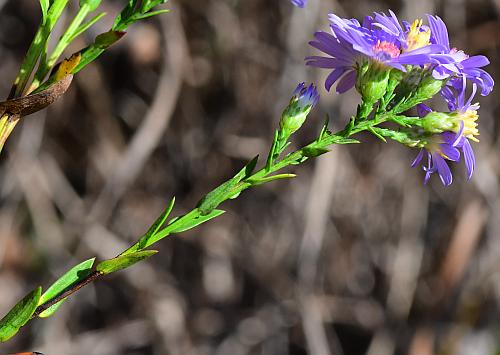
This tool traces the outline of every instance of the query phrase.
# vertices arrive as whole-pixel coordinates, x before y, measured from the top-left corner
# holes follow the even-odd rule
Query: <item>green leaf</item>
[[[202,215],[208,215],[222,202],[238,193],[236,187],[239,182],[251,175],[257,163],[258,156],[256,156],[232,178],[210,192],[204,197],[200,201],[197,206],[199,210]]]
[[[135,7],[136,7],[137,0],[129,0],[128,3],[122,10],[115,19],[115,21],[112,28],[114,30],[123,31],[127,26],[126,21],[133,15]]]
[[[320,147],[305,147],[303,150],[305,156],[306,156],[310,158],[317,157],[330,151],[328,148]]]
[[[360,143],[358,140],[350,138],[339,137],[335,136],[334,138],[335,138],[334,142],[337,144],[356,144]]]
[[[114,30],[122,31],[137,21],[161,14],[166,13],[170,11],[165,9],[161,10],[151,11],[155,7],[166,2],[166,0],[157,0],[151,1],[145,0],[141,1],[141,6],[137,7],[137,0],[129,0],[128,4],[127,4],[116,18],[112,28]]]
[[[318,136],[317,142],[321,141],[325,134],[328,134],[328,127],[330,118],[328,114],[327,113],[325,120],[325,121],[321,130]]]
[[[269,182],[282,179],[287,179],[296,177],[296,175],[294,174],[278,174],[272,176],[261,178],[253,180],[254,179],[249,180],[249,184],[250,183],[253,185],[260,185]]]
[[[48,0],[39,0],[40,2],[41,9],[42,13],[42,23],[45,23],[49,7],[50,7],[50,1]]]
[[[140,8],[140,12],[143,13],[150,11],[153,8],[159,5],[167,2],[167,0],[143,0]]]
[[[87,22],[79,26],[72,35],[69,40],[69,42],[71,42],[80,35],[88,29],[106,15],[106,14],[107,13],[103,12],[97,15]]]
[[[141,249],[145,248],[148,243],[149,239],[155,235],[160,229],[164,224],[166,220],[171,212],[174,206],[175,202],[175,197],[174,196],[167,207],[162,213],[156,220],[143,237],[140,238],[138,248]]]
[[[158,15],[170,12],[171,11],[167,9],[163,9],[163,10],[152,11],[144,14],[135,16],[134,18],[134,22],[152,17]]]
[[[169,230],[170,233],[180,233],[186,231],[195,227],[205,222],[221,215],[226,212],[224,210],[214,209],[209,214],[200,216],[192,219],[186,222],[181,224],[180,226],[176,226],[175,229]]]
[[[66,273],[51,285],[43,295],[41,296],[39,305],[43,304],[52,299],[60,294],[69,287],[78,281],[84,278],[90,274],[95,258],[91,258],[75,266]]]
[[[93,44],[89,46],[82,50],[81,55],[81,59],[79,64],[72,73],[75,74],[97,58],[110,46],[116,42],[124,36],[127,32],[113,31],[109,31],[98,36],[97,36]]]
[[[386,139],[380,134],[372,127],[369,127],[368,130],[378,138],[384,142],[385,143],[387,143]]]
[[[21,301],[17,303],[5,317],[0,320],[0,342],[5,342],[14,336],[19,330],[23,326],[28,322],[35,311],[38,305],[39,300],[41,296],[42,288],[38,286],[37,288],[24,297]]]
[[[89,11],[95,11],[99,6],[101,2],[101,0],[80,0],[79,5],[80,3],[80,7],[87,6],[89,7]]]
[[[119,256],[115,258],[104,261],[98,264],[96,268],[99,273],[104,274],[109,274],[129,267],[159,252],[155,250],[146,250],[132,253],[125,255]]]
[[[59,308],[67,299],[68,298],[65,298],[51,306],[44,311],[39,314],[38,317],[43,318],[47,318],[53,315]]]

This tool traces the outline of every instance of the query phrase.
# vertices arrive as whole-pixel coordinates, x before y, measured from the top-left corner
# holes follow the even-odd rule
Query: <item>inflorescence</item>
[[[354,19],[341,18],[334,14],[329,14],[330,32],[316,32],[310,45],[325,54],[321,56],[310,56],[305,59],[307,65],[331,70],[325,81],[325,87],[328,92],[335,83],[337,93],[343,93],[355,87],[362,99],[355,121],[375,120],[380,113],[393,114],[393,121],[403,126],[397,130],[380,130],[386,136],[406,145],[420,150],[412,166],[420,164],[425,157],[427,161],[421,166],[425,172],[425,183],[435,171],[445,186],[452,184],[452,174],[448,164],[459,161],[463,156],[469,180],[474,170],[475,160],[470,141],[478,142],[477,122],[479,105],[472,103],[477,90],[484,97],[492,91],[494,83],[492,77],[482,68],[490,63],[484,55],[469,56],[463,51],[450,46],[446,24],[437,16],[427,15],[428,25],[424,25],[422,20],[416,20],[411,23],[399,20],[393,12],[389,10],[389,15],[378,13],[365,17],[362,23]],[[422,103],[439,93],[448,105],[449,112],[436,112]],[[416,107],[420,117],[400,116]]]

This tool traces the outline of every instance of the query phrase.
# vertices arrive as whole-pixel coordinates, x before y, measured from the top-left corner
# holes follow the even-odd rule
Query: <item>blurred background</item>
[[[435,175],[428,186],[422,186],[423,172],[408,166],[418,152],[361,134],[362,145],[336,146],[331,153],[290,170],[299,176],[292,181],[274,182],[245,193],[221,207],[228,213],[194,230],[165,239],[157,247],[161,253],[145,262],[86,287],[64,304],[52,319],[31,321],[11,342],[0,345],[0,353],[34,350],[53,355],[181,354],[186,355],[275,355],[500,354],[500,144],[498,130],[499,90],[486,97],[479,97],[481,142],[474,145],[478,167],[471,181],[466,182],[464,164],[454,165],[454,184],[445,190]],[[288,0],[173,0],[168,3],[173,12],[131,27],[127,36],[76,77],[66,96],[48,109],[22,120],[0,156],[0,315],[8,311],[16,301],[38,284],[46,287],[70,267],[90,257],[107,258],[117,255],[145,231],[175,194],[175,216],[192,209],[203,195],[232,175],[255,155],[265,156],[281,112],[298,82],[311,80],[322,87],[328,71],[304,67],[303,57],[318,53],[307,44],[315,30],[328,30],[327,13],[360,19],[369,12],[392,10],[408,21],[435,12],[447,22],[453,45],[473,54],[487,54],[492,64],[486,69],[499,81],[500,0],[359,0],[353,1],[311,0],[305,9],[294,8]],[[40,19],[38,0],[4,0],[0,4],[0,95],[5,98]],[[294,140],[296,148],[314,138],[328,113],[335,128],[342,128],[359,100],[354,90],[340,97],[322,90],[321,102]],[[126,1],[102,1],[108,16],[68,50],[68,54],[85,46],[96,34],[108,30],[115,14]],[[78,1],[72,0],[69,13],[74,14]]]

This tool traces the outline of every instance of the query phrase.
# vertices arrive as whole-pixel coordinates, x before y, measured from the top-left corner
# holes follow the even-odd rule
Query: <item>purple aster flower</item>
[[[452,178],[451,172],[445,160],[458,162],[460,159],[460,149],[462,152],[467,172],[467,178],[471,179],[475,166],[475,157],[469,140],[478,141],[475,136],[479,135],[476,122],[478,118],[477,111],[479,108],[479,104],[471,104],[477,89],[476,84],[473,84],[471,96],[465,101],[466,89],[466,79],[463,77],[461,86],[445,87],[442,91],[442,95],[448,103],[450,111],[449,117],[454,124],[456,132],[445,132],[432,136],[426,145],[420,152],[412,164],[413,167],[420,163],[426,150],[428,159],[427,166],[422,167],[426,173],[424,181],[426,184],[431,174],[437,171],[445,187],[452,183]],[[422,117],[433,111],[425,105],[421,104],[417,106],[418,115]]]
[[[316,41],[311,41],[310,45],[329,55],[327,57],[319,56],[311,56],[306,58],[306,64],[322,68],[333,69],[327,78],[325,84],[326,89],[330,90],[331,86],[340,79],[336,89],[338,93],[342,93],[352,88],[356,82],[358,68],[367,61],[380,63],[389,68],[395,68],[402,71],[406,71],[405,65],[424,65],[432,62],[431,54],[441,53],[443,49],[440,44],[419,43],[409,46],[407,42],[408,37],[393,12],[389,12],[391,16],[375,13],[373,17],[366,16],[362,25],[355,19],[344,19],[333,14],[329,15],[331,34],[321,31],[315,33]],[[416,23],[414,31],[417,38],[420,32],[420,26]]]
[[[466,101],[466,80],[463,78],[461,87],[451,86],[453,87],[447,86],[442,91],[442,95],[448,103],[451,114],[456,124],[458,123],[459,127],[458,133],[460,133],[461,137],[460,141],[457,143],[457,147],[461,148],[463,153],[467,171],[468,178],[470,179],[473,173],[475,165],[475,158],[469,139],[476,142],[480,141],[475,137],[479,135],[477,127],[478,116],[477,111],[480,107],[478,103],[472,104],[477,88],[474,82],[472,86],[472,93]]]
[[[307,0],[291,0],[291,3],[297,7],[302,8],[304,8],[307,3]]]
[[[414,167],[417,166],[422,160],[426,152],[427,154],[427,164],[422,166],[423,169],[426,173],[424,180],[425,185],[429,181],[430,177],[433,173],[437,172],[444,186],[449,186],[453,180],[452,174],[446,160],[455,161],[459,161],[460,157],[460,153],[457,147],[457,141],[462,137],[451,132],[444,132],[440,134],[432,136],[424,148],[422,148],[410,166]]]
[[[444,49],[442,53],[431,56],[440,63],[433,68],[433,76],[437,79],[441,80],[451,77],[464,76],[482,88],[481,95],[486,96],[492,91],[494,84],[493,77],[481,68],[489,64],[489,60],[484,55],[469,56],[462,51],[450,47],[448,32],[447,27],[440,17],[436,16],[428,15],[429,26],[431,30],[431,43],[443,45]]]

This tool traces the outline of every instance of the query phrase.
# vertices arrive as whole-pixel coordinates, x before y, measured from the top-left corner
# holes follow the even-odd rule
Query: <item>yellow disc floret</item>
[[[469,109],[464,112],[458,112],[456,118],[456,122],[457,130],[460,129],[461,123],[463,121],[463,131],[462,135],[467,138],[473,141],[478,142],[480,141],[475,137],[479,135],[478,127],[477,119],[478,121],[478,115],[476,110]]]
[[[442,150],[441,146],[444,142],[443,138],[439,135],[434,135],[428,139],[424,146],[427,151],[431,153],[437,153],[446,159],[450,158],[444,154]]]
[[[410,51],[426,46],[430,44],[430,38],[431,34],[430,29],[422,30],[422,20],[417,19],[411,24],[410,29],[407,34],[407,47],[406,51]]]

